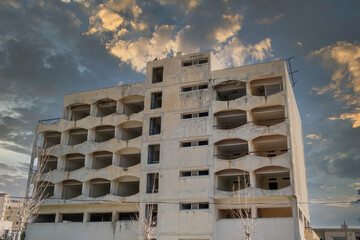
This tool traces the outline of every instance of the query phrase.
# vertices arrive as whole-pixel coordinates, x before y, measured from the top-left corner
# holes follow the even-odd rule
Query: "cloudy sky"
[[[13,195],[21,195],[25,180],[30,148],[37,120],[60,117],[64,94],[144,81],[144,72],[147,61],[172,55],[179,51],[186,53],[209,50],[214,52],[225,68],[296,56],[292,61],[293,68],[301,70],[294,75],[297,82],[294,90],[302,120],[312,226],[339,226],[344,219],[351,225],[360,226],[360,204],[355,204],[360,183],[360,34],[358,27],[360,20],[360,2],[355,0],[305,0],[301,1],[285,0],[220,0],[216,1],[204,0],[48,0],[0,0],[0,191],[6,191]]]

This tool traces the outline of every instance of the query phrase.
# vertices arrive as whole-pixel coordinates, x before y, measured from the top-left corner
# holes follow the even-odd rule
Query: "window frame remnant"
[[[187,141],[184,141],[180,143],[180,148],[192,147],[201,146],[205,146],[209,145],[209,143],[208,139],[204,139],[204,140]]]
[[[183,178],[190,177],[194,177],[209,176],[209,170],[207,169],[205,170],[194,170],[184,171],[180,171],[180,177]]]
[[[151,100],[150,109],[157,109],[162,107],[162,93],[161,91],[159,92],[152,92],[151,95]]]
[[[204,83],[204,84],[195,85],[191,86],[187,86],[181,87],[181,92],[188,92],[195,91],[199,90],[208,89],[208,83]]]
[[[190,119],[195,118],[208,117],[209,115],[209,111],[200,111],[202,112],[188,113],[182,113],[181,115],[181,119]]]
[[[157,135],[161,134],[161,117],[151,117],[149,123],[149,135],[151,136],[153,135]]]
[[[105,213],[89,213],[89,222],[111,222],[112,220],[112,212],[109,212]]]
[[[160,161],[160,144],[151,144],[153,145],[148,145],[148,164],[158,164]]]
[[[209,61],[208,57],[203,57],[205,58],[201,58],[190,60],[186,60],[182,62],[182,67],[194,66],[195,65],[200,65],[204,64],[209,63]]]
[[[149,173],[147,174],[147,178],[146,193],[150,194],[153,193],[158,193],[159,191],[159,173],[157,172],[155,173]]]
[[[180,207],[179,205],[180,211],[203,210],[208,210],[210,205],[209,202],[198,202],[194,203],[180,203]]]

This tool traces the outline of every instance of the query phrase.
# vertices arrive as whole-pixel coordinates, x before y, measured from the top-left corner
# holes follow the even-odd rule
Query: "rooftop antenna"
[[[299,72],[299,70],[292,71],[291,61],[290,60],[296,57],[293,56],[287,59],[284,60],[287,61],[287,62],[289,66],[289,71],[290,69],[289,75],[291,76],[292,86],[293,88],[297,82],[297,81],[294,80],[293,73]]]

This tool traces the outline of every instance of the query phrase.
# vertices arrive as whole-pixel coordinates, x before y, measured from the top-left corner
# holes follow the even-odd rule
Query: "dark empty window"
[[[162,106],[162,92],[156,92],[151,94],[151,109],[155,109],[163,107]]]
[[[158,83],[163,81],[163,67],[155,67],[157,68],[153,68],[152,84],[153,83]]]
[[[194,141],[182,142],[180,146],[181,147],[188,147],[201,146],[208,145],[208,140],[201,140],[199,141]]]
[[[112,213],[91,213],[90,216],[90,222],[111,222],[112,220]]]
[[[207,170],[197,170],[193,171],[184,171],[180,173],[180,177],[185,177],[200,176],[207,176],[209,175],[209,171]]]
[[[156,135],[161,133],[161,117],[156,117],[154,118],[150,118],[150,124],[149,135]]]
[[[183,92],[195,91],[197,90],[206,89],[208,88],[208,84],[203,84],[199,85],[191,86],[182,87],[181,90]]]
[[[196,59],[192,60],[184,61],[182,64],[183,67],[195,65],[198,65],[208,63],[208,58],[203,58],[199,59]]]
[[[82,222],[83,220],[83,214],[63,214],[62,217],[62,221],[63,223],[74,222]]]
[[[132,220],[130,221],[138,220],[139,214],[138,212],[127,212],[123,213],[119,213],[118,218],[119,221],[127,221]]]
[[[278,183],[276,182],[269,182],[269,190],[277,190],[278,188]]]
[[[36,219],[35,222],[36,223],[54,223],[55,221],[55,214],[39,214]]]
[[[180,206],[180,210],[192,210],[205,209],[209,209],[209,203],[207,202],[201,202],[199,203],[181,203]]]
[[[148,174],[147,175],[147,193],[158,193],[159,187],[159,182],[158,173],[150,173]]]
[[[181,117],[183,119],[189,119],[193,118],[206,117],[209,115],[208,111],[204,111],[206,112],[189,113],[182,114]]]
[[[158,144],[156,145],[149,145],[148,148],[148,164],[155,164],[159,163],[160,159],[160,145]]]

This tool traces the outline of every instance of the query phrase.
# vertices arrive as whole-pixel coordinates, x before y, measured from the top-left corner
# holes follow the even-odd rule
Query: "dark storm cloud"
[[[11,1],[17,3],[16,7],[12,4],[2,3],[0,10],[0,22],[7,22],[0,25],[0,84],[7,87],[0,88],[0,135],[1,147],[17,152],[28,153],[37,120],[62,116],[61,112],[64,93],[80,91],[93,88],[99,88],[117,85],[120,80],[118,76],[120,71],[114,58],[105,53],[104,48],[95,36],[82,36],[83,31],[87,29],[89,9],[82,4],[73,3],[69,4],[58,1]],[[129,80],[136,81],[130,72],[124,74],[130,75]]]
[[[0,192],[6,192],[10,194],[10,196],[17,197],[22,197],[26,187],[27,180],[28,179],[23,176],[19,175],[14,176],[7,174],[0,174]]]

